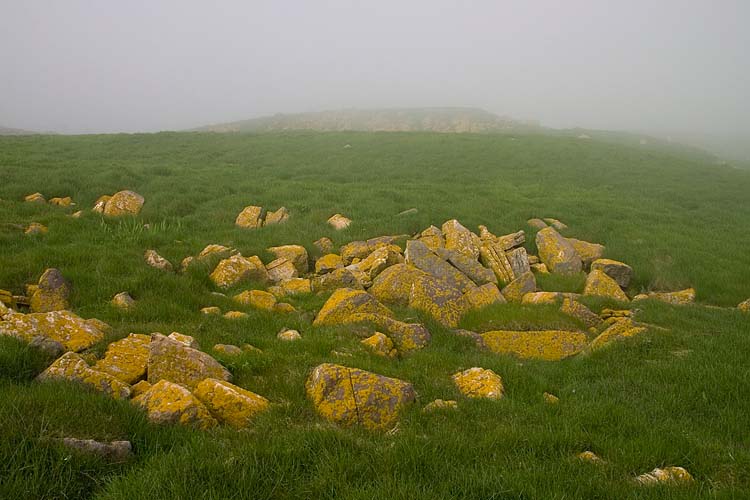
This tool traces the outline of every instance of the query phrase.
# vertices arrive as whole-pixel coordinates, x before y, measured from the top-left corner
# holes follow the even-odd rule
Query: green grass
[[[196,336],[206,351],[215,343],[251,343],[265,352],[222,359],[240,385],[269,398],[274,405],[246,433],[224,428],[209,432],[150,424],[136,408],[68,384],[38,384],[32,380],[51,360],[14,340],[0,338],[0,498],[390,498],[734,498],[750,496],[750,368],[750,317],[735,310],[707,308],[703,305],[733,306],[750,295],[750,171],[714,165],[713,159],[691,153],[542,135],[506,136],[356,133],[247,135],[177,134],[0,138],[0,287],[19,293],[47,267],[58,267],[74,285],[73,308],[80,316],[102,318],[114,327],[107,342],[134,333],[178,331]],[[303,297],[290,301],[305,313],[288,317],[256,312],[213,294],[209,264],[196,266],[184,275],[164,273],[144,265],[143,250],[153,248],[176,264],[211,243],[224,244],[269,261],[268,246],[298,242],[313,253],[312,241],[326,235],[337,244],[385,234],[410,234],[453,217],[472,228],[484,223],[497,235],[523,228],[529,217],[557,217],[570,226],[565,235],[603,243],[608,257],[627,261],[637,273],[629,292],[696,286],[699,305],[686,307],[641,302],[639,320],[664,327],[597,353],[554,363],[527,361],[477,351],[468,339],[456,337],[412,311],[399,310],[399,316],[423,320],[434,335],[430,347],[398,361],[375,358],[363,350],[353,329],[312,328],[311,319],[326,297]],[[409,380],[420,394],[418,404],[404,414],[397,432],[386,434],[335,427],[321,420],[304,396],[304,380],[312,367],[329,360]],[[501,305],[467,316],[462,326],[475,329],[581,327],[554,308]],[[503,377],[507,397],[500,402],[462,401],[449,377],[453,372],[473,366],[491,368]],[[135,456],[125,464],[112,464],[61,449],[50,438],[70,435],[84,438],[132,440]],[[147,198],[140,217],[106,221],[89,211],[97,197],[132,188]],[[289,208],[292,218],[284,225],[243,232],[233,226],[235,215],[248,204]],[[688,488],[636,488],[630,478],[663,465],[683,465],[697,478]],[[66,216],[73,210],[21,202],[35,190],[50,197],[71,195],[85,214],[79,221]],[[199,308],[211,305],[248,311],[249,319],[234,321],[200,315]],[[123,313],[107,305],[113,294],[127,289],[140,303],[132,313]],[[458,411],[422,414],[418,408],[435,398],[460,399]],[[545,289],[579,291],[581,277],[539,279]],[[324,221],[337,211],[355,220],[351,228],[337,234]],[[35,221],[49,225],[49,235],[29,238],[15,227]],[[304,340],[289,345],[274,337],[283,326],[300,329]],[[588,448],[608,461],[603,467],[582,464],[573,457]],[[542,403],[544,390],[562,398],[558,407]],[[418,207],[418,214],[396,218],[398,211]]]

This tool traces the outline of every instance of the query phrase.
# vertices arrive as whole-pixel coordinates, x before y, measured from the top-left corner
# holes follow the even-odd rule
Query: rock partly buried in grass
[[[694,288],[689,288],[684,290],[671,292],[650,292],[647,294],[643,294],[636,297],[639,300],[647,298],[654,299],[674,305],[685,305],[694,303],[696,294]]]
[[[529,271],[515,279],[502,289],[501,293],[507,301],[521,303],[525,294],[536,292],[536,282],[534,274]]]
[[[593,452],[588,450],[582,452],[577,455],[577,458],[582,461],[594,464],[600,465],[606,462]]]
[[[73,352],[68,352],[58,359],[37,377],[39,381],[52,380],[66,380],[76,382],[93,389],[104,393],[116,399],[126,399],[130,397],[131,390],[129,385],[110,375],[91,368],[81,356]]]
[[[349,324],[368,323],[387,333],[399,351],[405,354],[422,348],[429,344],[431,337],[430,333],[423,325],[416,323],[408,323],[400,321],[384,315],[368,313],[358,313],[350,315],[348,319]]]
[[[737,307],[740,311],[745,312],[750,312],[750,298],[748,298],[748,299],[740,303]]]
[[[127,384],[132,385],[145,377],[148,363],[150,336],[138,334],[131,334],[125,338],[112,343],[108,346],[104,358],[98,361],[93,368],[99,371],[110,375]]]
[[[594,328],[599,326],[602,322],[601,318],[587,307],[579,302],[568,298],[564,298],[560,310],[562,313],[577,319],[583,323],[587,328]]]
[[[149,347],[148,369],[147,370],[149,383],[154,384],[159,381],[164,380],[180,384],[192,389],[201,381],[207,378],[213,378],[230,381],[232,376],[221,364],[208,354],[186,346],[179,342],[159,334],[153,334]]]
[[[602,271],[618,283],[621,288],[626,289],[629,285],[632,278],[633,270],[629,265],[615,260],[607,259],[596,259],[591,264],[591,271]]]
[[[215,344],[212,349],[215,352],[227,356],[236,356],[242,354],[243,350],[239,347],[235,345],[229,344]]]
[[[464,296],[472,310],[478,310],[493,304],[503,303],[507,302],[495,283],[488,283],[467,292]]]
[[[233,297],[234,301],[244,305],[248,305],[258,309],[269,311],[273,311],[277,301],[276,297],[272,294],[268,292],[260,290],[250,290],[241,293]]]
[[[312,244],[319,250],[321,254],[327,254],[332,252],[334,248],[333,242],[329,238],[325,237],[321,237]]]
[[[300,245],[285,245],[281,246],[271,247],[266,250],[278,258],[284,258],[291,262],[297,271],[298,275],[302,276],[307,273],[309,269],[308,264],[308,254],[306,249]]]
[[[389,358],[396,357],[398,354],[393,342],[388,336],[380,332],[375,332],[373,335],[361,341],[361,343],[367,347],[372,352],[377,355]]]
[[[491,370],[478,367],[473,367],[453,375],[452,379],[457,388],[464,396],[472,398],[499,399],[503,398],[504,389],[501,377]]]
[[[200,312],[205,315],[219,315],[221,314],[221,310],[219,307],[213,306],[209,306],[201,309]]]
[[[181,424],[205,430],[216,426],[217,422],[203,403],[186,388],[167,380],[161,380],[132,400],[133,404],[145,410],[150,421],[157,423]]]
[[[552,394],[548,392],[544,392],[543,395],[543,399],[545,403],[549,404],[554,405],[559,403],[559,398],[553,394]]]
[[[264,226],[279,224],[286,222],[290,217],[288,209],[285,207],[280,207],[277,211],[268,212],[264,221]]]
[[[255,229],[263,226],[264,209],[259,206],[247,206],[236,216],[235,225],[244,229]]]
[[[440,410],[454,410],[458,408],[458,403],[454,400],[450,400],[436,399],[423,407],[422,410],[423,413],[428,413]]]
[[[349,324],[353,321],[352,316],[358,314],[372,314],[378,316],[392,317],[393,313],[388,308],[383,305],[374,297],[368,293],[360,290],[343,288],[335,291],[326,302],[318,313],[313,323],[316,326],[331,326]]]
[[[110,461],[119,462],[126,461],[132,452],[132,446],[130,442],[125,440],[106,442],[102,442],[89,439],[80,439],[69,437],[60,439],[61,443],[68,448],[87,454],[98,456]]]
[[[5,315],[0,325],[0,335],[8,335],[30,343],[36,337],[41,336],[61,343],[66,350],[76,352],[89,348],[104,338],[104,333],[97,328],[73,313],[68,311],[55,311],[46,313],[33,313],[29,314],[11,313]]]
[[[312,293],[312,283],[310,279],[302,278],[291,278],[280,282],[277,286],[269,287],[268,291],[278,298],[297,295],[308,294]]]
[[[450,328],[457,327],[461,319],[469,309],[470,303],[461,291],[451,286],[446,282],[432,276],[423,276],[416,280],[412,287],[409,298],[409,307],[426,313],[444,326]]]
[[[601,259],[606,248],[602,245],[572,238],[566,238],[571,244],[581,259],[583,268],[588,269],[595,260]]]
[[[27,202],[43,204],[47,202],[45,198],[41,193],[38,192],[25,196],[24,201]]]
[[[580,298],[580,294],[568,292],[531,292],[533,293],[528,293],[523,296],[521,303],[525,305],[551,305],[558,304],[566,298],[573,300]]]
[[[116,193],[109,198],[106,202],[103,209],[104,215],[109,216],[138,215],[140,212],[145,200],[141,195],[132,191],[125,190]]]
[[[358,424],[370,429],[383,430],[390,428],[396,424],[400,412],[417,397],[412,385],[402,380],[387,377],[355,368],[351,368],[335,364],[325,363],[314,368],[306,382],[306,392],[319,414],[328,421],[341,425],[348,426]]]
[[[49,312],[70,309],[69,298],[72,292],[72,286],[63,276],[59,270],[54,268],[48,268],[41,276],[35,289],[30,298],[30,308],[32,312]]]
[[[268,282],[269,278],[266,268],[257,256],[246,258],[240,254],[236,254],[219,262],[209,277],[218,287],[225,288],[229,288],[245,282],[254,281],[262,283]]]
[[[49,204],[63,207],[69,207],[75,204],[70,196],[64,197],[54,197],[49,200]]]
[[[629,299],[620,287],[617,282],[602,271],[598,270],[593,270],[588,274],[584,288],[584,295],[601,297],[615,300],[628,303]]]
[[[125,311],[133,309],[136,305],[136,301],[132,298],[128,292],[121,292],[116,294],[111,301],[112,305],[117,308]]]
[[[24,232],[27,235],[43,235],[48,233],[48,228],[44,225],[40,223],[36,222],[31,222]]]
[[[646,331],[646,328],[635,324],[630,318],[622,318],[615,321],[594,339],[589,346],[589,350],[593,351],[601,348],[613,342],[626,338],[632,337]]]
[[[288,342],[300,340],[303,339],[299,331],[293,329],[283,328],[277,335],[277,339]]]
[[[552,227],[557,230],[564,230],[568,228],[568,226],[557,219],[553,218],[544,218],[543,220]]]
[[[173,267],[171,263],[166,259],[160,255],[153,249],[147,249],[144,254],[144,259],[148,265],[157,269],[168,271],[172,271]]]
[[[204,380],[196,387],[194,394],[220,423],[227,424],[237,429],[249,428],[253,419],[256,415],[268,409],[270,403],[266,398],[225,381],[210,378]]]
[[[638,476],[634,479],[638,484],[650,486],[651,485],[661,484],[682,485],[692,483],[694,480],[687,470],[682,467],[672,466],[662,468],[656,468],[650,472]]]
[[[540,359],[550,361],[557,361],[581,352],[588,344],[588,337],[583,332],[549,330],[547,331],[492,331],[481,334],[487,348],[493,352],[501,354],[513,354],[523,359]]]
[[[352,221],[346,217],[342,215],[337,213],[329,218],[327,221],[328,224],[336,230],[341,230],[345,229],[349,227]]]
[[[554,228],[549,227],[540,230],[535,237],[540,259],[552,273],[572,275],[581,272],[582,268],[582,263],[580,257],[571,243],[557,232]]]
[[[239,311],[227,311],[223,316],[224,318],[229,319],[243,319],[248,317],[250,316],[246,313]]]

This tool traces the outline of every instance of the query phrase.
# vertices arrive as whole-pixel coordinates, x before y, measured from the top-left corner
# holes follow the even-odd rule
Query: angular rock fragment
[[[467,300],[470,308],[475,310],[483,308],[493,304],[506,302],[506,300],[498,288],[494,283],[488,283],[478,287],[464,294],[465,299]]]
[[[301,340],[302,338],[301,334],[297,330],[284,328],[277,335],[277,339],[284,341],[292,341]]]
[[[25,196],[24,200],[27,202],[38,203],[42,204],[47,202],[45,198],[41,193],[37,192],[32,194]]]
[[[108,442],[101,442],[89,439],[80,439],[69,437],[60,440],[65,447],[85,453],[99,456],[108,460],[119,462],[126,460],[132,454],[132,446],[130,442],[123,440]]]
[[[625,302],[629,301],[629,299],[616,282],[602,271],[594,270],[588,274],[583,294],[589,296],[595,296],[607,298]]]
[[[635,324],[629,317],[616,320],[607,328],[593,340],[589,346],[589,350],[593,351],[601,348],[615,341],[626,338],[632,337],[646,331],[646,328]]]
[[[208,429],[216,426],[217,422],[203,403],[186,388],[167,380],[161,380],[132,400],[133,404],[144,409],[147,413],[150,421],[157,423],[180,424],[194,427],[200,429]]]
[[[593,261],[601,259],[606,248],[602,245],[572,238],[566,238],[572,245],[581,259],[583,268],[588,269]]]
[[[428,276],[425,272],[409,264],[404,263],[394,265],[387,268],[373,280],[372,285],[368,291],[380,301],[382,302],[403,305],[408,305],[409,297],[413,285],[416,280],[423,276]]]
[[[277,210],[272,212],[268,212],[265,219],[264,224],[265,226],[284,223],[289,219],[289,212],[285,207],[281,207]]]
[[[452,378],[459,391],[465,396],[472,398],[499,399],[503,398],[504,389],[501,377],[491,370],[478,367],[473,367],[453,375]]]
[[[745,312],[750,312],[750,298],[748,298],[748,299],[740,303],[737,307],[740,311]]]
[[[436,226],[432,225],[420,233],[417,239],[423,243],[432,251],[436,251],[441,248],[445,248],[445,240],[442,231],[438,228]]]
[[[96,370],[110,375],[127,384],[132,385],[145,377],[148,363],[150,336],[137,334],[131,334],[125,338],[112,343],[108,347],[103,359],[99,360],[93,367]]]
[[[363,288],[360,282],[351,271],[345,268],[341,268],[321,276],[315,277],[312,281],[312,290],[317,293],[334,290],[341,288],[357,289],[362,290]]]
[[[542,220],[542,219],[537,218],[534,218],[527,220],[527,224],[531,227],[535,229],[540,230],[545,228],[548,227],[547,223]]]
[[[77,352],[89,348],[104,338],[104,333],[75,314],[68,311],[55,311],[46,313],[33,313],[29,314],[11,313],[6,314],[0,324],[0,335],[8,335],[30,343],[36,337],[40,336],[51,339],[62,344],[66,350]]]
[[[269,280],[274,283],[278,283],[287,280],[298,277],[298,272],[293,263],[285,258],[278,258],[266,265],[266,268]]]
[[[387,316],[369,313],[360,313],[349,316],[349,323],[369,323],[386,332],[396,347],[400,352],[405,354],[425,347],[431,341],[431,336],[429,332],[423,325],[416,323],[407,323],[391,318]]]
[[[96,200],[93,209],[92,207],[92,211],[102,214],[104,213],[104,211],[106,204],[112,197],[109,195],[102,195]]]
[[[481,265],[478,260],[458,252],[441,248],[436,251],[437,255],[451,264],[473,281],[476,285],[480,286],[488,283],[497,284],[497,278],[492,270]]]
[[[133,309],[136,305],[136,302],[128,292],[121,292],[116,294],[111,301],[111,304],[118,309],[127,310]]]
[[[313,245],[319,250],[321,254],[326,254],[332,252],[334,247],[333,243],[330,239],[326,237],[322,237],[314,242]]]
[[[315,263],[315,270],[316,274],[325,274],[344,267],[344,263],[340,255],[334,254],[326,254],[318,259]]]
[[[501,284],[506,284],[511,282],[514,278],[513,270],[505,252],[497,250],[492,242],[485,241],[479,246],[480,255],[480,259],[483,265],[491,269],[498,279]]]
[[[684,290],[671,292],[649,292],[646,297],[668,303],[674,305],[685,305],[693,303],[695,300],[695,289],[689,288]]]
[[[125,399],[129,398],[131,391],[129,385],[108,374],[92,369],[81,356],[73,352],[68,352],[58,359],[37,377],[40,381],[57,379],[58,380],[67,380],[80,383],[95,390],[102,392],[116,399]]]
[[[157,269],[168,271],[172,271],[173,268],[171,263],[166,259],[157,253],[155,250],[150,249],[145,251],[144,255],[144,259],[148,265]]]
[[[328,224],[336,230],[342,230],[348,228],[352,221],[346,217],[342,215],[337,213],[329,218],[327,221]]]
[[[412,287],[409,300],[409,307],[426,313],[444,326],[451,328],[455,328],[469,308],[469,303],[461,291],[453,287],[447,282],[432,276],[424,276],[415,281]]]
[[[194,394],[205,406],[214,417],[221,423],[227,424],[237,429],[249,428],[254,417],[269,408],[270,403],[266,398],[225,381],[209,378],[204,380],[196,387]]]
[[[439,257],[427,248],[425,244],[417,240],[409,240],[406,245],[406,263],[411,265],[438,279],[446,285],[464,293],[477,286],[466,275]]]
[[[235,221],[235,225],[244,229],[254,229],[262,227],[265,214],[265,212],[263,208],[259,206],[246,206],[238,215]]]
[[[442,233],[445,239],[445,248],[465,255],[475,260],[479,257],[478,239],[480,239],[465,227],[459,223],[455,218],[445,222],[442,226]]]
[[[502,289],[501,293],[505,299],[511,302],[515,302],[520,303],[525,295],[536,291],[536,280],[534,274],[528,271],[515,279]]]
[[[267,270],[263,264],[257,256],[246,258],[240,254],[236,254],[226,259],[221,260],[211,274],[210,279],[218,286],[224,288],[230,288],[244,282],[255,281],[262,283],[266,283],[269,279]]]
[[[531,269],[526,249],[522,247],[516,248],[506,252],[506,254],[515,278],[517,278],[530,271]]]
[[[103,210],[104,215],[111,216],[134,215],[138,215],[140,212],[145,200],[141,195],[132,191],[125,190],[116,193],[106,201]]]
[[[24,232],[27,235],[43,235],[48,233],[48,229],[45,225],[35,222],[31,222]]]
[[[579,302],[576,301],[569,298],[564,298],[560,310],[562,313],[577,319],[581,321],[587,328],[596,328],[601,324],[602,319],[587,307]]]
[[[282,258],[286,259],[292,263],[297,271],[298,275],[302,276],[308,272],[308,254],[306,249],[300,245],[284,245],[267,248],[267,250],[277,258]]]
[[[621,288],[626,289],[630,283],[633,273],[633,269],[628,265],[621,262],[609,259],[596,259],[591,264],[591,271],[602,271],[618,283]]]
[[[230,381],[232,375],[217,361],[209,355],[196,349],[190,348],[179,342],[159,334],[153,334],[149,346],[149,353],[147,373],[149,383],[154,384],[162,380],[166,380],[192,388],[206,378],[213,378]]]
[[[238,303],[251,306],[255,308],[270,311],[272,311],[277,302],[276,296],[268,292],[260,290],[250,290],[241,293],[233,297],[233,300]]]
[[[385,357],[391,358],[397,356],[397,350],[396,350],[392,340],[387,336],[380,332],[375,332],[373,335],[361,341],[362,344],[366,346],[375,354]]]
[[[693,478],[687,470],[682,467],[670,466],[663,468],[656,468],[650,472],[640,475],[635,478],[636,482],[642,485],[669,484],[677,485],[680,484],[688,484],[693,482]]]
[[[458,408],[458,403],[454,400],[449,400],[437,399],[425,405],[422,409],[422,412],[428,413],[440,410],[454,410]]]
[[[178,342],[186,346],[194,349],[198,349],[200,348],[199,344],[195,338],[189,335],[187,335],[177,332],[173,332],[168,335],[168,338]]]
[[[30,308],[32,312],[37,313],[49,312],[70,309],[69,298],[72,292],[72,287],[59,270],[54,268],[49,268],[43,273],[38,282],[38,284],[30,298]]]
[[[582,269],[582,263],[580,257],[571,243],[560,235],[554,228],[548,227],[539,231],[536,236],[536,243],[540,259],[552,273],[563,274],[578,274]]]
[[[212,349],[215,352],[222,354],[226,356],[236,356],[242,354],[243,350],[239,347],[235,345],[229,344],[215,344]]]
[[[344,288],[336,290],[326,302],[316,316],[313,325],[317,326],[336,325],[348,324],[352,322],[352,316],[356,314],[372,314],[381,316],[392,317],[393,313],[386,307],[379,302],[371,295],[364,291]]]

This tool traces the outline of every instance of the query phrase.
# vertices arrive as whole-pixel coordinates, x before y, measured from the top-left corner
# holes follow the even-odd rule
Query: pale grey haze
[[[641,0],[619,1],[595,0],[444,1],[440,0],[316,1],[214,1],[0,0],[0,126],[73,133],[174,130],[277,113],[349,108],[448,106],[472,106],[521,119],[535,119],[548,126],[639,130],[750,138],[750,0]]]

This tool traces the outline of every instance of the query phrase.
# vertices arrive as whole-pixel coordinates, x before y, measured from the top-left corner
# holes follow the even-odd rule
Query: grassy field
[[[685,151],[536,134],[511,136],[351,133],[265,135],[172,133],[144,135],[0,137],[0,287],[19,293],[48,267],[58,267],[74,285],[73,310],[83,317],[98,317],[114,326],[108,342],[132,333],[177,331],[197,337],[206,351],[215,343],[251,343],[265,352],[221,359],[232,372],[236,383],[270,399],[273,405],[247,433],[224,428],[209,432],[149,424],[138,409],[70,384],[34,383],[32,379],[52,361],[14,339],[0,338],[0,498],[166,499],[171,498],[307,498],[387,499],[413,498],[750,498],[750,316],[730,308],[750,296],[750,171],[716,165],[713,158]],[[348,329],[314,328],[310,322],[326,296],[291,299],[302,315],[284,316],[254,311],[215,295],[207,264],[181,274],[160,272],[143,263],[143,251],[151,247],[176,264],[211,243],[225,244],[269,262],[268,246],[299,243],[315,254],[312,241],[327,235],[337,244],[387,234],[411,234],[454,217],[472,229],[483,223],[498,235],[524,228],[529,217],[557,217],[570,226],[564,235],[606,244],[606,256],[630,263],[636,274],[629,293],[696,287],[698,305],[679,307],[648,301],[638,304],[640,320],[663,327],[591,355],[557,362],[525,361],[478,351],[469,340],[453,336],[429,319],[403,309],[398,316],[423,320],[434,336],[430,347],[399,360],[380,359],[366,352]],[[304,394],[304,380],[312,367],[328,360],[412,381],[420,399],[403,417],[396,433],[337,428],[318,417]],[[496,305],[466,317],[462,326],[480,331],[489,327],[581,327],[551,306]],[[507,396],[499,402],[461,400],[449,375],[474,366],[491,368],[503,377]],[[63,449],[48,439],[61,436],[132,440],[135,454],[127,463],[111,464]],[[146,197],[139,217],[107,221],[89,210],[97,197],[130,188]],[[289,208],[292,219],[282,225],[244,232],[233,225],[236,214],[249,204]],[[685,466],[697,480],[690,487],[636,487],[631,478],[666,464]],[[48,197],[71,195],[86,215],[72,220],[69,209],[21,202],[36,190]],[[251,317],[237,322],[199,314],[200,307],[245,310]],[[113,295],[126,289],[138,300],[138,308],[126,314],[108,305]],[[459,410],[422,414],[419,407],[436,398],[460,400]],[[324,221],[338,211],[355,220],[350,229],[335,233]],[[545,289],[580,291],[582,279],[540,281]],[[48,235],[30,238],[16,227],[35,221],[50,226]],[[283,326],[300,329],[303,341],[283,344],[275,335]],[[607,461],[601,467],[580,462],[574,455],[590,449]],[[544,390],[561,397],[558,406],[543,403]],[[418,207],[418,214],[397,218],[398,211]],[[352,357],[335,357],[333,351],[352,353]],[[603,303],[585,300],[595,310]]]

